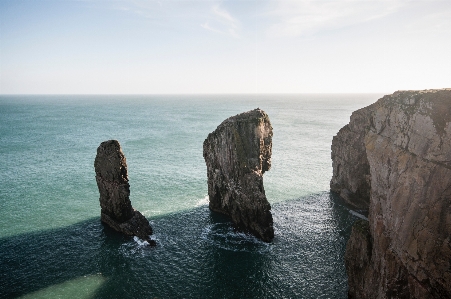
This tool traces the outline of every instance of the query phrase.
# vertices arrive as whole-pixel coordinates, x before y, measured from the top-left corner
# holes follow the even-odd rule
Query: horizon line
[[[396,90],[389,92],[376,91],[360,92],[279,92],[261,93],[245,92],[241,93],[237,92],[223,93],[182,93],[0,93],[0,96],[113,96],[111,95],[120,96],[152,96],[156,95],[161,96],[165,95],[169,96],[192,95],[290,95],[313,94],[391,94],[397,91],[405,91],[403,90]],[[420,90],[428,90],[426,89],[417,89]]]

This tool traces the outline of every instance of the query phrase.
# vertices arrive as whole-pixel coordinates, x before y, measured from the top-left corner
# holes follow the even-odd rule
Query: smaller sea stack
[[[101,221],[117,231],[132,236],[136,236],[147,241],[151,245],[155,245],[155,242],[148,236],[152,234],[152,229],[147,219],[138,211],[133,208],[129,198],[130,192],[127,169],[126,159],[117,140],[110,140],[101,143],[97,150],[97,153],[94,164],[96,175],[96,180],[100,195],[101,217]]]
[[[273,219],[270,211],[271,207],[265,195],[263,184],[263,173],[271,168],[272,141],[273,131],[268,115],[259,108],[228,118],[219,125],[215,131],[209,134],[203,145],[203,154],[207,167],[209,206],[210,210],[230,216],[233,222],[240,230],[249,232],[266,242],[270,242],[274,238]]]

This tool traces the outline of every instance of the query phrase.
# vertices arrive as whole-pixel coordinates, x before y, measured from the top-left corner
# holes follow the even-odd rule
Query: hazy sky
[[[0,94],[14,93],[27,94],[39,93],[88,94],[219,93],[299,93],[322,92],[392,92],[402,89],[422,89],[451,87],[451,1],[424,1],[393,0],[388,1],[346,0],[270,1],[262,0],[208,1],[170,0],[72,1],[68,0],[50,1],[10,1],[0,0]]]

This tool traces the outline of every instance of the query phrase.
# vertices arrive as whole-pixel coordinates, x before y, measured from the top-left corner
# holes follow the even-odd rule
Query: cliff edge
[[[451,89],[400,91],[382,98],[372,105],[354,112],[348,125],[341,129],[333,141],[332,154],[334,172],[330,187],[356,206],[364,207],[369,202],[369,223],[360,221],[354,225],[346,250],[345,259],[349,282],[349,298],[451,298]]]
[[[265,195],[263,184],[263,173],[270,169],[272,148],[272,127],[268,115],[260,109],[255,109],[229,118],[222,122],[215,131],[209,134],[203,145],[203,154],[207,167],[209,207],[212,211],[218,212],[228,215],[239,229],[250,232],[264,241],[269,242],[274,238],[273,219],[270,211],[271,207]]]
[[[101,208],[101,221],[118,231],[127,235],[133,235],[147,241],[151,245],[155,245],[155,242],[148,236],[152,234],[152,229],[147,219],[138,211],[133,209],[129,198],[130,192],[126,160],[118,141],[114,140],[110,140],[101,143],[97,150],[97,153],[94,164],[96,175],[96,180],[100,195],[99,199]]]

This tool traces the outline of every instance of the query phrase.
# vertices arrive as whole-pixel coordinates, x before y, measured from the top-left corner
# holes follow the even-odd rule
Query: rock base
[[[106,224],[113,229],[126,235],[132,236],[136,236],[141,239],[147,241],[151,245],[156,245],[155,241],[150,239],[150,236],[153,232],[148,220],[138,211],[134,210],[133,216],[128,220],[121,223],[116,221],[106,214],[101,213],[101,221]]]

